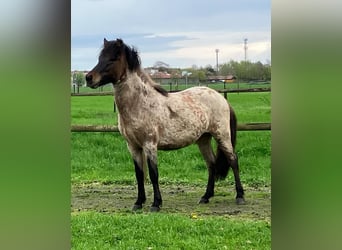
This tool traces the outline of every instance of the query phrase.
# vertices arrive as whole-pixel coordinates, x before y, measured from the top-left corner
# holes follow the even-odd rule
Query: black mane
[[[164,89],[161,85],[153,85],[153,88],[158,92],[164,96],[168,96],[168,91]]]
[[[140,57],[139,56],[137,51],[134,47],[130,47],[125,44],[124,43],[124,47],[127,63],[128,63],[128,67],[130,71],[135,71],[139,69],[141,65]]]

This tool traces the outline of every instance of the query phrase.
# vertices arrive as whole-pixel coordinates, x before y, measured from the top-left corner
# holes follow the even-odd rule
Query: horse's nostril
[[[87,74],[86,77],[86,81],[91,81],[92,79],[92,75]]]

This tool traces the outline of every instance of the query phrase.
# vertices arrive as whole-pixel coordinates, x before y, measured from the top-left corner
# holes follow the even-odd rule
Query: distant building
[[[223,82],[230,83],[234,82],[237,78],[233,75],[227,75],[225,76],[208,76],[208,81],[215,82],[219,82],[217,81]]]
[[[170,74],[166,72],[156,72],[150,75],[152,79],[171,79],[171,74]]]

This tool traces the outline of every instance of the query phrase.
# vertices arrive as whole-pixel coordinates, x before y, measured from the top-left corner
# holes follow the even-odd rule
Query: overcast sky
[[[73,70],[91,70],[96,63],[105,36],[109,41],[120,37],[128,45],[136,47],[139,51],[143,67],[153,66],[156,61],[162,61],[173,67],[185,68],[194,65],[201,66],[216,65],[216,56],[215,49],[219,49],[218,58],[219,64],[232,60],[239,61],[244,60],[244,38],[248,39],[247,59],[253,62],[260,61],[264,63],[270,62],[271,58],[271,0],[213,0],[209,1],[191,0],[174,0],[170,1],[154,0],[72,0],[71,66]]]

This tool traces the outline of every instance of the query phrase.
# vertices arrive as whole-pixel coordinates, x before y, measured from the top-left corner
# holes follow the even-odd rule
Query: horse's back
[[[229,107],[228,103],[224,97],[219,93],[217,91],[207,87],[201,86],[203,87],[193,87],[180,92],[179,93],[182,100],[185,104],[189,104],[197,107],[201,109],[213,118],[217,115],[221,116],[222,115],[229,116]],[[210,117],[207,118],[210,119]]]
[[[214,134],[225,134],[229,131],[230,115],[230,107],[226,99],[219,93],[217,91],[207,87],[194,87],[189,89],[188,94],[192,96],[197,101],[197,105],[200,106],[205,113],[207,118],[207,132]]]
[[[208,87],[202,86],[197,86],[199,87],[195,87],[189,88],[178,93],[181,93],[187,95],[193,96],[195,97],[203,103],[207,103],[207,101],[212,101],[213,104],[218,103],[219,103],[222,105],[227,105],[227,103],[223,96],[215,90]]]
[[[159,147],[162,149],[183,147],[193,143],[199,139],[204,133],[224,133],[228,130],[229,118],[229,106],[227,102],[221,94],[214,90],[206,87],[193,87],[180,92],[170,94],[164,107],[164,114],[163,118],[160,122],[161,127],[160,132],[160,143]]]

